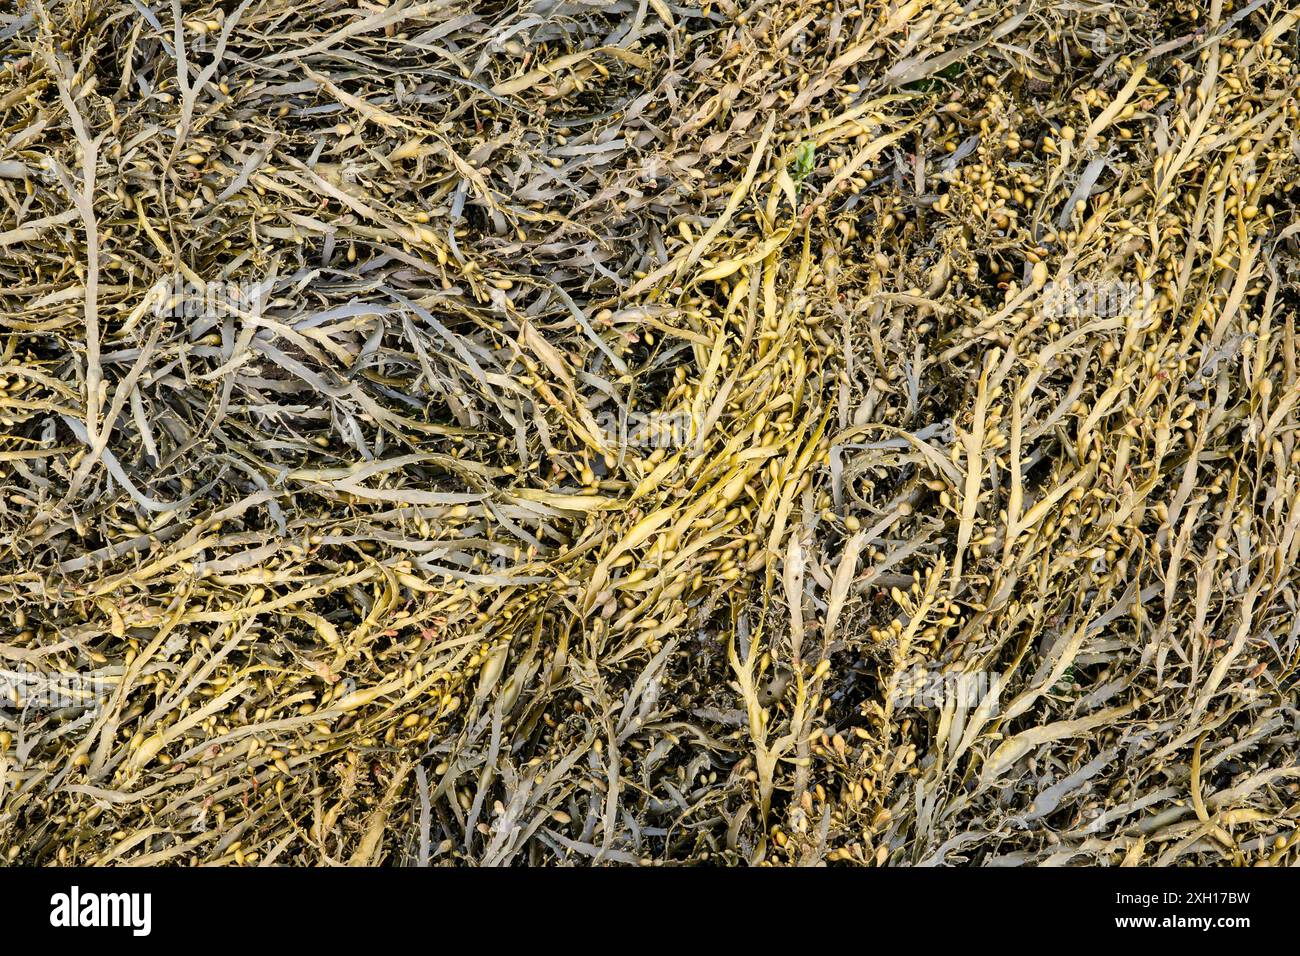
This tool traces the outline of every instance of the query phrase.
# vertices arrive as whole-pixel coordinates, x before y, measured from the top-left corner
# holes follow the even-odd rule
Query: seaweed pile
[[[321,0],[21,0],[0,18],[0,855],[19,864],[1288,865],[1298,862],[1300,382],[1296,336],[1299,10],[1268,0],[669,2],[665,0]]]

